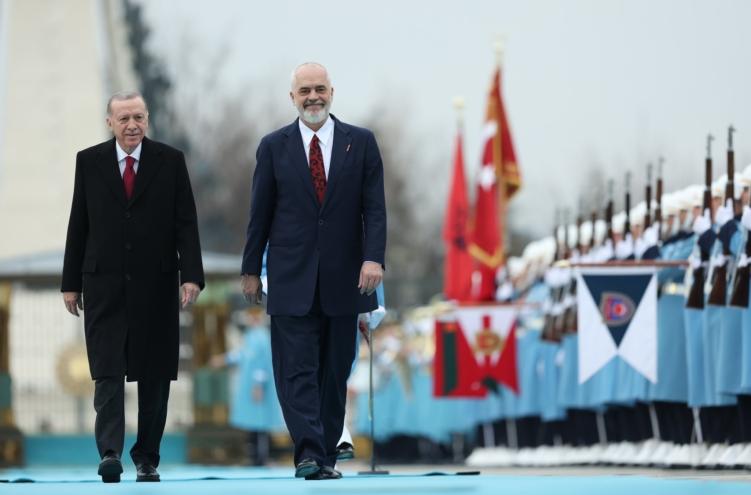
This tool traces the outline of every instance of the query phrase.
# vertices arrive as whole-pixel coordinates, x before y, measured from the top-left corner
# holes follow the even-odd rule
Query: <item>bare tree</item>
[[[387,268],[385,274],[388,307],[401,308],[423,304],[442,290],[442,244],[440,232],[441,215],[432,211],[421,211],[430,201],[429,195],[442,194],[446,191],[438,191],[431,184],[436,182],[428,175],[418,178],[421,172],[429,170],[429,165],[419,152],[419,140],[404,138],[415,134],[408,131],[402,117],[398,114],[379,111],[369,113],[373,116],[363,123],[375,133],[384,163],[384,179],[388,220],[387,239]]]

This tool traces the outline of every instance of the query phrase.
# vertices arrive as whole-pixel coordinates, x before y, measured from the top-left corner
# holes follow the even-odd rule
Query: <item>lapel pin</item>
[[[348,144],[346,149],[345,152],[348,152],[350,150],[351,144]]]

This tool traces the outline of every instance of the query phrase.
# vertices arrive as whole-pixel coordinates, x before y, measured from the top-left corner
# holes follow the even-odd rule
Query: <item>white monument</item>
[[[0,259],[63,250],[72,191],[76,151],[106,139],[107,131],[104,123],[106,98],[114,91],[136,87],[126,40],[121,0],[0,0],[0,238]]]

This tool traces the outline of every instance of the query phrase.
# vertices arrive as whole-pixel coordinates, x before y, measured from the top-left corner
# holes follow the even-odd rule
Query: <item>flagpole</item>
[[[499,67],[502,66],[503,58],[505,47],[505,42],[506,38],[502,35],[498,35],[493,45],[494,52],[496,56],[496,62]]]
[[[376,470],[375,451],[376,446],[375,433],[374,408],[373,366],[373,330],[368,324],[368,337],[367,341],[369,353],[369,377],[368,400],[368,412],[370,424],[371,455],[370,458],[370,470],[358,471],[357,475],[389,475],[389,470]]]

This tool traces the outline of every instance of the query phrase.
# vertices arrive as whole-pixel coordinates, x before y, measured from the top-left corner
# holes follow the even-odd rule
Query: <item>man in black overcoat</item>
[[[106,123],[115,138],[79,152],[76,161],[74,192],[68,228],[61,288],[67,310],[77,316],[83,309],[89,368],[95,384],[94,406],[96,411],[95,436],[100,457],[99,474],[104,482],[118,482],[122,471],[121,457],[124,441],[124,380],[138,382],[138,437],[129,454],[137,468],[137,481],[158,481],[159,447],[165,425],[170,382],[177,379],[179,335],[179,309],[194,303],[204,285],[204,279],[195,205],[184,157],[181,151],[144,137],[149,126],[146,102],[138,92],[114,94],[108,101]]]

